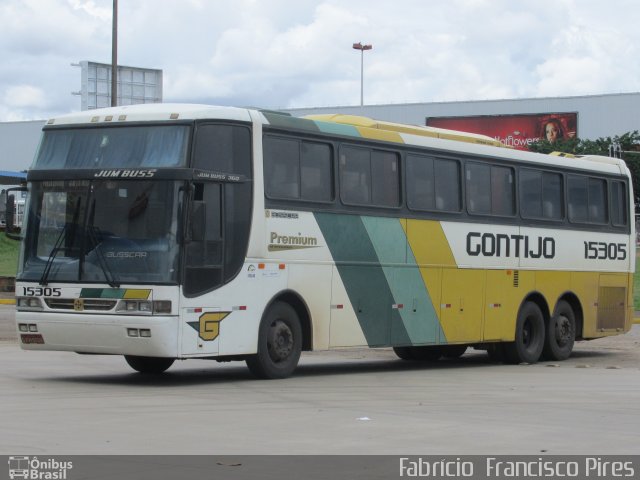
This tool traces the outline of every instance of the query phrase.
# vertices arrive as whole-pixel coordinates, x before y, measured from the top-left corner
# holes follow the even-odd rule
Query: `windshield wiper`
[[[108,284],[113,288],[117,288],[121,285],[117,280],[105,257],[100,248],[98,239],[98,235],[102,236],[100,229],[92,225],[87,225],[87,231],[90,239],[93,243],[98,263],[103,273]]]
[[[94,226],[96,200],[94,196],[91,201],[91,206],[89,210],[89,214],[86,225],[86,232],[89,239],[93,245],[93,249],[98,260],[98,264],[104,275],[106,281],[112,288],[116,288],[120,286],[120,284],[116,279],[114,274],[107,262],[103,253],[100,248],[100,241],[98,238],[99,235],[102,240],[103,236],[102,233],[98,227]],[[80,273],[82,277],[84,263],[86,255],[86,241],[83,241],[83,246],[81,254],[80,269]]]
[[[79,197],[74,210],[72,221],[71,223],[65,223],[56,240],[47,260],[43,273],[38,284],[45,286],[48,284],[48,278],[55,258],[57,254],[62,248],[62,244],[64,241],[66,232],[70,230],[70,226],[74,227],[71,237],[71,244],[64,248],[71,249],[75,240],[75,228],[77,228],[77,222],[79,214],[81,202],[81,197]]]

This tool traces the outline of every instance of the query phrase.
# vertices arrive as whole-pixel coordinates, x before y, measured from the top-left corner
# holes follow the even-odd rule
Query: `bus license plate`
[[[45,343],[42,334],[21,334],[21,340],[23,344],[43,344]]]

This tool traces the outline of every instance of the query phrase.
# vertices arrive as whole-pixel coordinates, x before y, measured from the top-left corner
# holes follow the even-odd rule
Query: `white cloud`
[[[40,88],[29,85],[17,86],[9,87],[5,93],[3,101],[8,107],[21,109],[26,108],[41,108],[47,104],[47,99],[44,91]]]
[[[84,1],[80,0],[68,0],[70,5],[77,10],[82,10],[91,16],[105,21],[111,21],[113,16],[113,9],[97,5],[93,0],[88,0]]]
[[[635,24],[640,5],[634,0],[618,0],[614,8],[597,0],[431,0],[401,0],[386,2],[325,0],[213,1],[139,0],[119,3],[119,60],[120,64],[164,69],[164,100],[278,107],[358,104],[360,89],[360,55],[350,45],[358,41],[374,44],[373,50],[365,53],[365,102],[390,103],[640,91],[640,64],[637,60],[640,31]],[[79,60],[111,61],[111,0],[1,0],[0,5],[0,55],[4,62],[0,74],[0,121],[17,116],[41,118],[79,108],[79,99],[69,94],[80,87],[80,71],[68,65]],[[26,85],[32,87],[31,97],[41,95],[38,103],[14,105],[6,93]]]

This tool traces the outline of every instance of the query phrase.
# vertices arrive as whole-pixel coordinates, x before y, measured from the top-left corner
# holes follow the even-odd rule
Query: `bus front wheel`
[[[292,374],[297,366],[302,351],[302,331],[297,314],[291,305],[281,302],[276,302],[266,311],[259,328],[257,354],[249,356],[246,360],[247,366],[252,373],[259,378],[268,379],[286,378]]]
[[[538,305],[532,302],[526,302],[521,308],[519,312],[516,324],[515,338],[514,342],[505,343],[503,347],[506,361],[513,364],[522,363],[534,363],[538,361],[541,355],[544,346],[545,338],[545,326],[544,317]]]
[[[174,362],[174,358],[149,357],[125,355],[126,362],[135,370],[144,374],[160,374],[167,370]]]

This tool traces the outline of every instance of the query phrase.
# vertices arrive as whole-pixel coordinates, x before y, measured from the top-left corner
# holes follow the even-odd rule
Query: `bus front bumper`
[[[79,316],[75,319],[73,314],[24,311],[16,311],[16,318],[18,341],[23,350],[43,350],[68,351],[82,353],[127,355],[178,358],[178,343],[179,321],[177,316],[123,316],[103,315]]]

